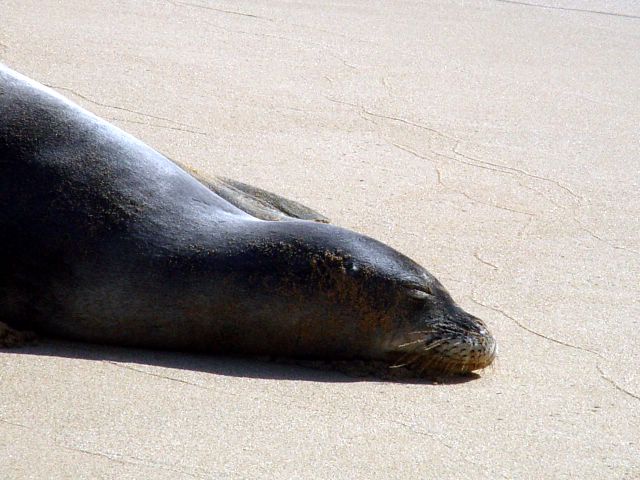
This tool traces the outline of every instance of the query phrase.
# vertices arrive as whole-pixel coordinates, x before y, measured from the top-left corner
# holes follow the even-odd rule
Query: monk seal
[[[388,366],[411,365],[425,371],[463,373],[487,367],[495,358],[496,342],[482,321],[459,308],[439,281],[421,266],[395,250],[371,238],[327,223],[324,217],[298,203],[245,184],[224,178],[198,179],[150,147],[55,92],[4,66],[0,66],[0,265],[0,344],[14,346],[30,338],[24,331],[71,340],[145,348],[319,359],[360,359],[385,362]]]

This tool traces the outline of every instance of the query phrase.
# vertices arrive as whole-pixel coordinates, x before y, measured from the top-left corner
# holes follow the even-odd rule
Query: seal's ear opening
[[[329,224],[329,219],[315,211],[297,202],[247,184],[223,177],[205,178],[198,174],[193,175],[218,195],[245,212],[261,220],[277,221],[297,219]]]

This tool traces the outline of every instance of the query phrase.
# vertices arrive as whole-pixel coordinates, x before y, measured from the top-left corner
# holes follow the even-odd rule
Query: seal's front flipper
[[[15,330],[4,323],[0,321],[0,348],[10,348],[21,347],[35,342],[37,336],[32,332]]]
[[[329,223],[329,219],[315,211],[299,203],[267,191],[236,181],[222,177],[215,177],[211,180],[196,177],[217,194],[235,206],[255,217],[264,220],[276,221],[281,220],[298,219],[324,223]]]

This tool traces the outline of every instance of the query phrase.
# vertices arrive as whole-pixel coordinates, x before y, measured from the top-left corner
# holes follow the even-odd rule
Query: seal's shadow
[[[479,378],[478,374],[472,373],[462,376],[422,378],[380,378],[376,376],[357,376],[350,373],[341,372],[341,368],[321,362],[299,362],[291,360],[274,360],[259,358],[222,356],[154,350],[148,350],[80,343],[47,339],[40,339],[38,344],[10,350],[0,349],[2,351],[32,355],[61,357],[65,358],[155,366],[171,369],[197,371],[219,375],[276,380],[287,380],[336,383],[355,382],[389,382],[431,385],[464,383]],[[156,372],[140,370],[141,372],[156,375]]]

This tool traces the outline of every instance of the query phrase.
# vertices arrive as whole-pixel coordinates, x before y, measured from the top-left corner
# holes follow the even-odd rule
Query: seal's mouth
[[[486,327],[479,319],[470,316],[467,320],[473,320],[472,328],[468,328],[468,321],[463,326],[458,322],[443,319],[422,330],[410,332],[405,336],[405,341],[398,344],[393,348],[394,356],[397,358],[391,368],[406,367],[417,370],[420,374],[425,373],[463,374],[487,367],[493,362],[497,352],[497,343]]]

